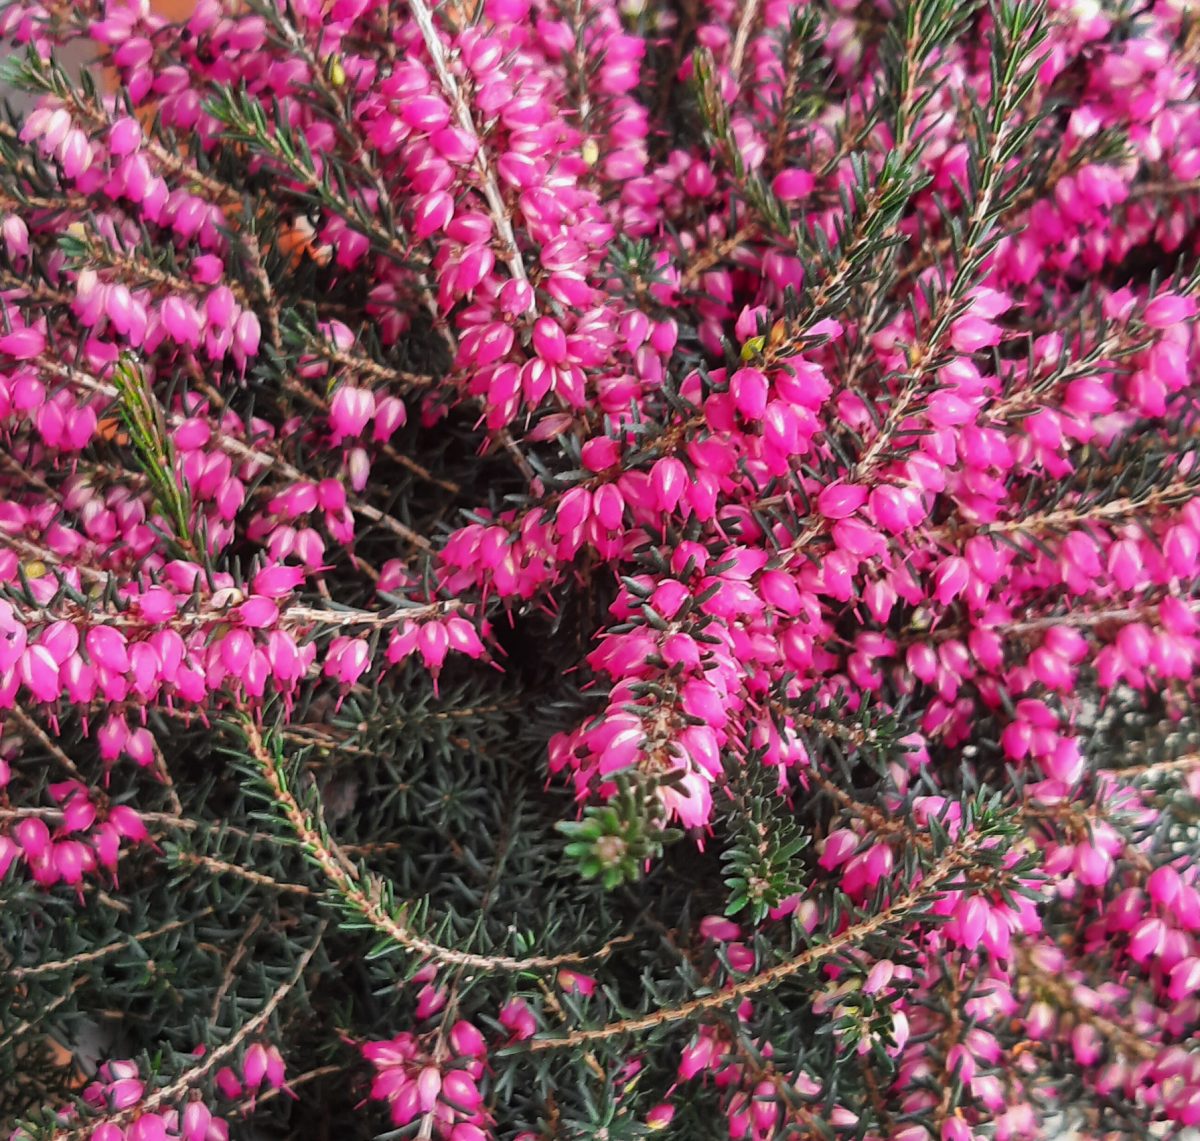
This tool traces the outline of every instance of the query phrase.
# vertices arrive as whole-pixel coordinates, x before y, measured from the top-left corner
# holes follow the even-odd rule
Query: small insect
[[[281,254],[288,258],[293,269],[298,267],[306,256],[322,267],[328,265],[333,251],[329,244],[318,244],[314,227],[302,214],[291,220],[281,220],[280,226],[276,239],[276,245]]]
[[[117,417],[104,417],[98,420],[96,431],[96,437],[105,442],[114,443],[122,448],[130,443],[130,439],[124,428],[123,422]]]
[[[452,27],[456,30],[460,30],[475,23],[478,17],[481,6],[480,0],[450,0],[441,8]]]

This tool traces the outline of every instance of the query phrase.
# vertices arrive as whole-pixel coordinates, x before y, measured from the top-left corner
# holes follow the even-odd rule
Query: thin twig
[[[33,735],[74,779],[84,784],[83,775],[63,749],[41,728],[20,703],[13,705],[10,711],[26,731]]]
[[[1161,774],[1173,772],[1187,772],[1200,767],[1200,753],[1191,752],[1172,759],[1138,765],[1114,768],[1104,768],[1099,770],[1109,775],[1123,779],[1133,779],[1157,776]]]
[[[665,1007],[644,1016],[616,1021],[603,1026],[576,1030],[560,1038],[539,1038],[526,1043],[529,1050],[537,1052],[578,1046],[686,1020],[710,1010],[717,1009],[773,986],[786,979],[857,944],[893,923],[911,920],[913,909],[923,903],[947,881],[956,876],[974,850],[978,841],[973,837],[968,837],[945,853],[920,884],[911,888],[881,912],[849,928],[826,943],[807,949],[791,959],[764,970],[723,990],[696,998],[673,1007]]]
[[[277,880],[270,876],[239,865],[208,856],[187,852],[177,852],[174,857],[177,863],[201,867],[215,874],[230,874],[256,885],[266,887],[280,892],[310,896],[316,894],[307,885]]]
[[[451,599],[416,606],[394,607],[379,611],[326,608],[297,604],[280,608],[275,624],[277,628],[307,630],[317,627],[328,629],[388,629],[408,622],[446,617],[459,611],[463,605],[459,600]],[[231,622],[229,608],[209,606],[183,612],[164,622],[149,620],[137,613],[129,611],[107,611],[67,600],[59,609],[26,606],[19,603],[13,607],[26,624],[86,619],[94,624],[134,630],[172,628],[182,630],[193,630],[208,626],[220,626]],[[9,541],[10,537],[0,533],[0,549],[7,545],[17,550],[24,544]],[[54,557],[39,550],[39,556]]]
[[[1078,1021],[1090,1024],[1114,1047],[1130,1059],[1149,1060],[1157,1056],[1158,1052],[1154,1045],[1135,1032],[1111,1019],[1079,1004],[1075,999],[1071,985],[1058,974],[1042,969],[1037,963],[1029,947],[1022,944],[1016,948],[1022,977],[1033,982],[1037,990],[1052,997],[1056,1006],[1062,1011],[1071,1013]]]
[[[72,981],[68,989],[47,1003],[38,1012],[35,1016],[22,1022],[0,1041],[0,1051],[4,1050],[15,1041],[42,1022],[47,1016],[70,1000],[73,996],[88,980],[88,976],[82,976]]]
[[[377,930],[407,950],[449,965],[517,972],[538,969],[548,969],[605,958],[616,943],[610,942],[593,954],[573,952],[555,956],[531,956],[522,958],[500,955],[480,955],[442,946],[414,932],[399,916],[404,907],[396,909],[388,903],[384,883],[377,877],[361,872],[325,831],[319,809],[313,812],[303,809],[288,787],[277,758],[267,744],[258,726],[247,718],[242,725],[249,749],[276,801],[292,828],[305,853],[321,870],[339,896]]]
[[[137,1104],[122,1112],[103,1119],[105,1123],[122,1125],[145,1113],[152,1112],[165,1103],[173,1103],[194,1083],[239,1049],[245,1040],[265,1026],[280,1004],[300,980],[320,945],[329,923],[323,920],[310,945],[306,948],[291,975],[276,988],[261,1010],[240,1027],[226,1042],[207,1053],[197,1065],[186,1070],[176,1081],[151,1093]],[[93,1119],[76,1129],[60,1130],[51,1136],[50,1141],[86,1141],[101,1122]]]
[[[731,53],[729,67],[735,81],[740,83],[740,79],[745,53],[753,27],[757,19],[760,0],[745,0],[735,37]]]
[[[508,212],[470,108],[448,63],[445,48],[434,25],[432,13],[424,0],[409,0],[409,5],[420,31],[440,84],[463,131],[477,143],[475,165],[485,199],[503,249],[504,259],[512,278],[528,285],[529,280]],[[530,313],[535,309],[531,290],[529,305]]]
[[[111,942],[91,951],[79,953],[66,959],[50,961],[27,967],[8,966],[4,969],[7,977],[20,980],[61,971],[77,969],[81,964],[97,961],[126,949],[131,941],[141,943],[182,928],[212,913],[211,907],[190,918],[170,922],[154,929]]]
[[[262,913],[255,912],[247,924],[224,970],[222,980],[214,997],[210,1010],[209,1021],[215,1023],[219,1013],[221,1004],[232,983],[236,969],[244,956],[254,935],[263,923]]]

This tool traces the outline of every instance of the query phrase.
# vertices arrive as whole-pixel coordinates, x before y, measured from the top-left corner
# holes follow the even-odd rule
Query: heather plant
[[[1072,1125],[1085,1136],[1165,1136],[1200,1123],[1200,722],[1200,467],[1200,23],[1187,0],[452,0],[200,0],[186,23],[169,23],[140,0],[7,0],[5,80],[37,95],[35,110],[0,125],[0,1124],[11,1138],[98,1141],[409,1137],[427,1141],[678,1138],[1027,1141]],[[85,36],[97,66],[77,80],[57,65],[54,49]]]

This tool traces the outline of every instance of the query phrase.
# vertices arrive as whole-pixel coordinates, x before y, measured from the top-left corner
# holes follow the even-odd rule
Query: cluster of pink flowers
[[[35,809],[16,820],[5,835],[0,835],[0,875],[4,875],[15,862],[23,863],[34,882],[46,887],[61,883],[79,889],[84,877],[100,867],[115,878],[122,846],[147,841],[149,837],[144,823],[136,810],[125,804],[98,805],[93,794],[79,781],[70,780],[49,785],[49,793],[60,807],[52,813],[43,814]],[[7,784],[10,776],[8,763],[0,759],[0,790]],[[47,820],[58,820],[58,827],[53,830]]]
[[[1200,1054],[1186,1044],[1200,1021],[1200,868],[1153,841],[1154,798],[1088,739],[1095,706],[1136,691],[1182,720],[1200,667],[1200,477],[1195,446],[1200,277],[1164,269],[1200,254],[1200,64],[1183,2],[1151,0],[1134,15],[1078,0],[1048,0],[1041,46],[1006,45],[1015,67],[991,67],[1001,8],[972,15],[969,34],[936,43],[913,21],[905,92],[884,92],[879,70],[893,3],[701,0],[686,31],[671,10],[624,0],[479,0],[433,16],[424,0],[299,0],[267,9],[201,0],[182,29],[135,2],[108,0],[77,17],[41,0],[20,0],[0,14],[3,34],[40,52],[83,29],[117,72],[124,98],[48,90],[18,140],[55,193],[0,198],[0,719],[0,860],[47,889],[115,879],[122,847],[150,840],[135,809],[74,778],[48,785],[55,806],[24,805],[12,772],[31,718],[51,734],[76,721],[105,770],[124,757],[150,772],[165,764],[150,718],[291,707],[306,686],[344,695],[412,662],[435,680],[455,663],[503,664],[495,629],[520,614],[556,614],[572,592],[602,598],[608,611],[570,662],[592,705],[548,745],[548,767],[588,805],[632,782],[648,789],[659,820],[705,835],[727,809],[730,771],[766,765],[782,799],[815,796],[837,783],[813,739],[864,746],[856,714],[910,716],[878,805],[846,799],[815,848],[813,875],[862,909],[920,886],[906,852],[970,834],[958,800],[962,766],[1010,764],[1026,834],[982,880],[934,893],[907,937],[914,964],[863,958],[861,976],[832,965],[813,1014],[835,1018],[844,1048],[892,1058],[897,1113],[936,1116],[938,1075],[957,1074],[967,1106],[941,1118],[941,1141],[968,1141],[989,1121],[998,1141],[1036,1136],[1039,1073],[1000,1045],[1000,1023],[1070,1055],[1098,1097],[1119,1093],[1159,1121],[1200,1124]],[[463,1020],[363,1047],[394,1123],[459,1141],[490,1136],[484,1037]],[[705,1024],[679,1058],[678,1081],[716,1084],[733,1137],[765,1141],[826,1102],[816,1078],[780,1091],[769,1040],[748,1057],[726,1028]],[[454,486],[470,518],[441,511],[426,535],[393,502],[387,475],[405,462],[427,498],[445,485],[418,461],[463,415],[488,463],[513,462],[523,494]],[[312,297],[313,320],[285,312],[288,263],[246,216],[253,198],[214,174],[237,145],[249,179],[306,216],[301,264],[359,308]],[[162,414],[159,446],[190,515],[181,529],[117,432],[118,370],[132,360]],[[214,1141],[226,1128],[197,1103],[95,1130],[92,1141]],[[950,952],[977,975],[967,1032],[932,1005]],[[282,1081],[282,1060],[257,1045],[219,1084],[234,1098]],[[112,1062],[84,1100],[123,1112],[145,1092],[130,1064]],[[837,937],[848,924],[800,893],[765,919]],[[759,966],[747,933],[714,920],[725,986]],[[659,115],[677,85],[707,107],[703,133]],[[813,17],[821,80],[804,79],[791,25]],[[536,1034],[531,1004],[517,995],[498,1017],[515,1042]],[[446,1000],[431,974],[415,1017],[433,1018]],[[1172,769],[1185,792],[1200,797],[1200,763]],[[425,337],[429,375],[397,364]],[[559,987],[586,1000],[596,980],[567,972]],[[1074,944],[1063,950],[1047,917],[1066,915]],[[653,1128],[671,1123],[669,1099],[646,1112]],[[660,61],[684,32],[697,53]],[[831,1124],[853,1129],[856,1109],[838,1104]],[[190,144],[173,150],[149,118]]]
[[[387,1102],[394,1125],[405,1126],[418,1119],[426,1120],[437,1137],[455,1141],[481,1141],[488,1136],[489,1121],[477,1083],[482,1075],[487,1049],[483,1036],[471,1022],[459,1020],[439,1040],[441,1060],[437,1049],[431,1054],[426,1051],[426,1045],[411,1033],[405,1032],[388,1041],[366,1043],[362,1048],[363,1057],[376,1068],[376,1076],[371,1088],[371,1097]]]
[[[91,1110],[108,1115],[108,1119],[81,1133],[89,1141],[228,1141],[231,1127],[225,1117],[213,1114],[196,1088],[190,1091],[187,1099],[176,1104],[164,1104],[165,1098],[147,1083],[136,1061],[114,1060],[100,1064],[95,1077],[82,1091],[82,1100]],[[259,1091],[288,1089],[284,1083],[284,1063],[276,1047],[256,1041],[246,1049],[238,1071],[226,1065],[218,1070],[214,1081],[221,1097],[227,1101],[252,1104]],[[75,1126],[80,1117],[75,1109],[60,1111],[57,1122],[66,1129]],[[10,1141],[29,1141],[31,1135],[19,1129],[10,1135]],[[194,1055],[202,1060],[207,1051],[199,1047]]]

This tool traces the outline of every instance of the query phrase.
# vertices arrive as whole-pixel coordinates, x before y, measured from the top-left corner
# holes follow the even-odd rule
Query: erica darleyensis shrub
[[[0,1116],[11,1138],[98,1141],[412,1137],[427,1141],[640,1137],[1026,1141],[1073,1123],[1087,1136],[1157,1135],[1200,1123],[1200,726],[1193,706],[1200,655],[1200,337],[1200,25],[1188,0],[445,0],[202,0],[182,25],[125,0],[15,0],[0,11],[8,81],[36,94],[32,112],[0,126]],[[80,83],[55,63],[55,48],[85,37],[99,58]]]

